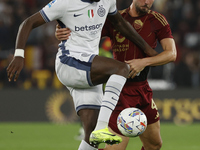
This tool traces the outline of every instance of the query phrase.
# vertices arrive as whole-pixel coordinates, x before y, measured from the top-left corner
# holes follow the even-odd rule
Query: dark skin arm
[[[117,14],[113,15],[108,15],[108,19],[113,25],[116,30],[117,30],[124,36],[132,42],[139,46],[148,56],[154,56],[158,54],[155,50],[150,47],[146,42],[137,32],[131,25],[131,24],[124,19],[119,12]]]
[[[36,27],[40,26],[45,23],[44,19],[42,17],[39,12],[35,14],[26,19],[25,21],[21,23],[17,36],[16,43],[16,49],[25,49],[26,42],[32,29],[36,28]],[[14,76],[14,81],[16,81],[17,80],[20,73],[24,65],[24,58],[22,57],[16,56],[18,57],[13,57],[13,58],[7,69],[7,74],[9,82],[11,81]]]

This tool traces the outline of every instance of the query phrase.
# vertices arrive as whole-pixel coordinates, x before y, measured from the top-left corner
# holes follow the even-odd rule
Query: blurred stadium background
[[[25,56],[25,66],[20,75],[18,82],[8,82],[6,72],[6,68],[13,56],[15,44],[15,40],[19,25],[23,20],[40,9],[50,1],[48,0],[0,0],[0,150],[77,150],[80,141],[75,138],[79,133],[80,124],[75,112],[72,99],[65,87],[59,82],[54,72],[54,61],[58,43],[54,36],[56,22],[53,22],[36,29],[32,32],[27,44]],[[163,139],[163,150],[200,150],[200,145],[199,141],[200,135],[200,10],[200,0],[155,0],[154,4],[152,9],[165,15],[171,27],[176,44],[178,53],[177,59],[175,63],[170,63],[166,65],[157,67],[152,67],[149,76],[149,81],[150,85],[154,91],[154,99],[160,112],[161,120],[161,132]],[[100,42],[100,54],[107,57],[112,57],[110,43],[109,39],[105,39]],[[136,149],[140,150],[141,144],[138,138],[133,138],[130,143],[127,150]],[[129,6],[132,0],[117,0],[118,9],[123,9]],[[159,52],[163,50],[158,43],[157,51]]]

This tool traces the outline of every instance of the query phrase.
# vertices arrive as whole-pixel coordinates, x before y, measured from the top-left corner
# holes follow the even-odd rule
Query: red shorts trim
[[[135,107],[141,109],[145,114],[147,118],[147,124],[151,124],[157,122],[160,118],[154,102],[152,99],[152,94],[153,96],[152,90],[149,85],[147,81],[143,81],[141,82],[128,82],[125,84],[123,89],[120,95],[119,100],[115,108],[115,109],[111,115],[109,123],[109,127],[111,127],[111,129],[117,133],[122,135],[120,131],[118,130],[117,125],[117,118],[119,114],[123,109],[131,107]],[[152,102],[153,104],[154,107],[152,107]]]

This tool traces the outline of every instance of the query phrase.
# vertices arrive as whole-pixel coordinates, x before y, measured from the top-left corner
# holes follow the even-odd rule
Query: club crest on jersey
[[[53,0],[48,4],[49,8],[57,1],[55,0]]]
[[[143,24],[144,23],[140,20],[135,20],[134,23],[134,27],[136,30],[142,28]]]
[[[88,16],[89,18],[93,18],[94,17],[94,13],[93,9],[89,10],[88,11]]]
[[[103,17],[104,16],[106,12],[105,7],[104,9],[102,5],[98,7],[100,8],[97,10],[98,15],[101,17]]]

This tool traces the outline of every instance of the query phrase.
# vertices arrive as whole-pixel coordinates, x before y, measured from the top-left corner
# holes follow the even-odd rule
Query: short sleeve
[[[154,17],[152,17],[152,21],[154,22],[151,22],[155,31],[156,31],[156,35],[158,39],[158,41],[160,41],[165,38],[173,38],[169,23],[168,22],[165,17],[161,14],[156,12],[152,12],[152,13]]]
[[[63,13],[67,8],[67,4],[68,0],[52,0],[52,1],[40,10],[40,13],[45,21],[46,22],[48,22],[59,19],[63,16],[64,13]]]
[[[162,28],[161,27],[157,34],[158,38],[159,42],[160,41],[165,38],[173,38],[172,33],[170,27],[170,26],[168,23],[165,27],[164,25]]]
[[[116,0],[107,0],[111,2],[110,3],[109,15],[116,14],[117,13]]]

